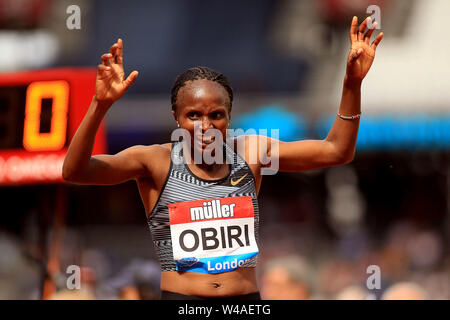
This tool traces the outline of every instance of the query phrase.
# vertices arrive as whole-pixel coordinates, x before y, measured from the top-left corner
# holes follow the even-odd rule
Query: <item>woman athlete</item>
[[[258,234],[258,213],[257,196],[262,180],[261,169],[268,166],[261,157],[271,157],[271,137],[257,136],[257,145],[251,144],[249,136],[240,136],[231,144],[223,143],[223,151],[228,161],[218,161],[211,163],[192,161],[192,154],[179,147],[179,142],[145,146],[133,146],[114,155],[91,155],[95,138],[99,125],[112,104],[121,97],[137,78],[139,72],[133,71],[125,80],[123,65],[123,42],[119,39],[102,58],[97,73],[95,94],[86,114],[70,144],[63,166],[63,179],[76,184],[109,185],[119,184],[132,179],[136,181],[143,202],[162,272],[161,281],[162,299],[194,299],[209,298],[260,299],[255,272]],[[358,19],[354,16],[350,31],[351,49],[348,57],[341,103],[337,117],[325,140],[309,140],[290,142],[278,142],[278,152],[279,172],[297,172],[345,164],[353,161],[359,123],[361,84],[373,62],[376,49],[383,37],[383,33],[379,34],[371,45],[370,39],[377,23],[368,30],[369,17],[358,28]],[[227,128],[230,122],[233,93],[226,77],[208,68],[200,67],[190,69],[178,76],[172,91],[172,113],[178,127],[190,133],[192,151],[204,152],[214,140],[201,135],[210,129],[217,129],[225,140]],[[261,145],[268,145],[261,156],[250,162],[250,155]],[[245,141],[245,148],[238,152],[236,148],[237,141]],[[200,124],[200,131],[194,130],[195,124]]]

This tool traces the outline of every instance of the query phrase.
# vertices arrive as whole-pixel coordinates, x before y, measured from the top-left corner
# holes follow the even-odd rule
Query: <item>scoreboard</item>
[[[95,88],[96,69],[88,68],[61,68],[55,69],[0,74],[0,185],[12,185],[50,183],[62,182],[62,166],[69,143],[86,113],[94,94]],[[93,150],[93,154],[106,153],[106,139],[103,123],[99,128]]]

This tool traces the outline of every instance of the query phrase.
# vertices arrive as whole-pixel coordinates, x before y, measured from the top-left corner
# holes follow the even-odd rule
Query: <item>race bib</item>
[[[206,273],[219,273],[232,271],[243,266],[252,258],[258,254],[258,249],[255,238],[254,223],[254,211],[251,196],[243,196],[189,201],[169,204],[169,214],[173,256],[177,266],[177,270],[182,271]]]

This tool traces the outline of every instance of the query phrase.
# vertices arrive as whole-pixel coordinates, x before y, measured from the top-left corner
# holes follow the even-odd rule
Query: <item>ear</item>
[[[176,122],[178,122],[177,116],[175,111],[173,109],[171,112],[173,115]]]

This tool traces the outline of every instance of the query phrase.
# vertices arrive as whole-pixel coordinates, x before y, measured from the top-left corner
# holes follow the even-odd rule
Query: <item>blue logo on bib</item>
[[[179,266],[182,267],[190,267],[197,263],[198,261],[198,259],[194,257],[189,257],[187,258],[183,258],[179,260],[176,261]]]

